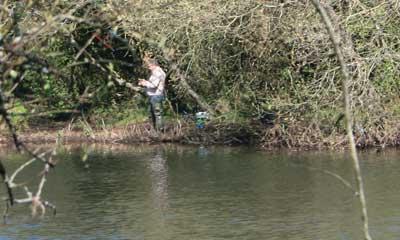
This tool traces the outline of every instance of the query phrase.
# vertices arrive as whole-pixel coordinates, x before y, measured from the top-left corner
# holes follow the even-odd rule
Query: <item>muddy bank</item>
[[[148,143],[165,142],[195,144],[218,144],[233,145],[242,144],[259,143],[261,129],[257,126],[249,127],[236,124],[211,124],[206,126],[202,129],[197,129],[193,124],[179,123],[167,124],[164,131],[156,132],[149,123],[132,124],[121,127],[109,127],[76,129],[67,127],[61,128],[57,128],[39,127],[18,132],[19,139],[26,143],[54,143],[58,142],[69,143],[85,142],[94,143]],[[0,144],[7,144],[12,143],[12,139],[10,135],[3,132],[0,136]]]
[[[268,126],[257,124],[243,124],[211,123],[207,125],[202,129],[197,129],[193,124],[187,123],[178,122],[171,124],[167,124],[165,130],[160,132],[156,132],[149,123],[131,124],[121,127],[106,127],[88,128],[59,127],[55,128],[41,127],[18,132],[19,139],[26,143],[32,143],[36,144],[61,142],[62,143],[96,143],[119,144],[148,143],[168,142],[173,143],[213,145],[211,144],[232,145],[250,145],[259,147],[265,149],[285,148],[306,150],[319,149],[335,149],[347,147],[347,140],[345,132],[341,131],[331,131],[328,133],[316,125],[306,126],[298,125],[284,126],[277,124]],[[384,132],[371,129],[369,131],[362,134],[355,132],[355,140],[358,148],[375,148],[396,147],[400,146],[400,131],[392,131]],[[4,131],[0,136],[0,144],[9,144],[13,142],[11,136]]]

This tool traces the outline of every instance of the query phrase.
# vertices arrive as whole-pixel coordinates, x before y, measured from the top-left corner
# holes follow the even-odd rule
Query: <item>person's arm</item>
[[[159,75],[161,74],[155,73],[150,76],[149,80],[139,79],[139,85],[142,86],[149,88],[157,88],[159,84],[162,79],[162,76]]]
[[[138,85],[141,86],[146,87],[146,86],[148,82],[147,80],[143,79],[139,79]]]

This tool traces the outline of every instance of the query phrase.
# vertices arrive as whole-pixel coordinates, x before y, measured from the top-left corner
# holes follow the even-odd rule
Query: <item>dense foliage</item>
[[[143,121],[147,107],[144,96],[125,87],[122,80],[136,85],[137,79],[147,75],[142,62],[144,57],[150,55],[158,59],[168,74],[168,114],[192,113],[201,109],[201,105],[188,91],[187,83],[216,113],[215,119],[227,123],[237,123],[247,126],[266,124],[265,132],[260,133],[265,142],[278,139],[277,144],[296,145],[306,137],[327,138],[343,131],[340,79],[341,75],[329,39],[318,15],[308,1],[267,1],[263,0],[197,1],[190,0],[176,1],[125,1],[119,0],[65,2],[30,1],[26,4],[21,4],[17,1],[6,1],[1,10],[1,23],[0,27],[2,88],[6,95],[9,110],[16,116],[26,116],[30,123],[39,121],[36,116],[65,121],[84,116],[94,120],[104,119],[110,123]],[[341,39],[347,63],[351,68],[353,81],[351,85],[352,104],[355,115],[355,130],[360,134],[367,133],[375,137],[369,141],[380,143],[394,139],[398,133],[396,119],[400,113],[399,91],[400,85],[399,49],[400,45],[400,3],[388,0],[374,1],[327,1],[331,15],[341,33]]]

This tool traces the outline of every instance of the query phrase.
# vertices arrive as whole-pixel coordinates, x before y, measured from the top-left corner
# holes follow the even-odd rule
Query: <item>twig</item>
[[[33,158],[26,162],[17,169],[14,172],[11,176],[9,180],[10,186],[12,189],[16,184],[15,185],[14,180],[18,173],[20,172],[29,165],[35,161],[39,159],[43,159],[44,156],[54,150],[50,150],[48,151],[47,151],[38,155],[36,156],[38,157],[33,157]],[[35,151],[34,154],[36,154]]]
[[[318,171],[324,173],[333,177],[340,181],[345,186],[351,190],[356,196],[359,194],[354,188],[351,183],[339,175],[333,172],[327,170],[311,167],[300,165],[292,165],[294,166],[303,167],[310,170],[314,171]]]
[[[134,86],[133,84],[128,82],[124,79],[114,70],[110,67],[103,67],[90,53],[85,50],[82,52],[90,59],[90,63],[94,65],[100,69],[102,71],[110,75],[109,76],[109,77],[119,84],[117,85],[124,86],[129,89],[137,92],[141,90],[141,88],[139,87]],[[71,41],[74,46],[79,49],[84,49],[77,44],[76,40],[72,37],[71,36],[72,40],[73,41]]]
[[[4,120],[12,136],[14,144],[17,150],[20,151],[21,149],[21,143],[18,138],[15,127],[14,126],[11,121],[11,119],[5,107],[6,99],[3,93],[1,83],[0,81],[0,114]]]
[[[35,216],[38,208],[41,210],[41,216],[45,215],[45,208],[48,207],[52,208],[55,214],[56,210],[56,206],[46,201],[41,200],[41,196],[45,183],[47,179],[47,175],[50,169],[50,168],[54,167],[54,163],[51,157],[56,154],[55,149],[49,150],[38,155],[39,148],[34,151],[29,151],[30,155],[34,156],[32,159],[26,162],[16,169],[9,179],[4,171],[0,171],[1,172],[4,177],[7,188],[9,191],[9,197],[6,201],[6,208],[3,214],[3,218],[5,222],[7,218],[10,206],[8,204],[9,200],[11,207],[14,203],[19,204],[31,204],[32,211],[32,215]],[[14,180],[19,173],[36,160],[41,160],[44,164],[44,168],[42,172],[41,177],[36,194],[34,195],[30,192],[27,186],[24,187],[27,197],[20,199],[15,199],[12,194],[12,189],[20,185],[15,184]],[[52,151],[51,155],[48,159],[44,159],[44,156]],[[2,165],[0,161],[0,170]],[[23,144],[22,147],[26,148]]]
[[[87,41],[85,44],[79,51],[74,58],[75,62],[76,61],[91,43],[95,37],[99,34],[100,31],[98,30],[97,29]]]
[[[1,160],[0,163],[0,173],[2,177],[4,183],[7,190],[8,198],[7,200],[9,200],[11,205],[15,204],[14,203],[14,198],[12,190],[10,184],[9,179],[6,172],[5,168]]]
[[[355,143],[353,134],[352,117],[350,101],[348,85],[351,81],[351,78],[346,65],[340,45],[340,41],[336,33],[330,17],[329,16],[326,10],[318,0],[312,0],[313,4],[320,15],[325,25],[329,35],[331,41],[334,47],[335,53],[340,65],[341,71],[343,76],[342,81],[343,99],[345,111],[346,121],[346,129],[350,146],[351,155],[353,162],[353,166],[357,185],[357,189],[359,193],[359,200],[361,205],[363,226],[364,237],[366,240],[370,240],[372,239],[369,232],[368,218],[366,200],[365,196],[362,176],[358,157]]]

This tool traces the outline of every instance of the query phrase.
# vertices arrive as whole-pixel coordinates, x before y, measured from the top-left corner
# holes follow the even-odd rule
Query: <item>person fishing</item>
[[[139,79],[138,85],[146,88],[146,93],[149,98],[150,106],[150,112],[153,126],[155,130],[159,131],[163,130],[163,121],[162,117],[163,111],[162,106],[164,99],[164,94],[166,74],[155,59],[150,59],[146,61],[146,67],[152,72],[148,80],[143,79]]]

